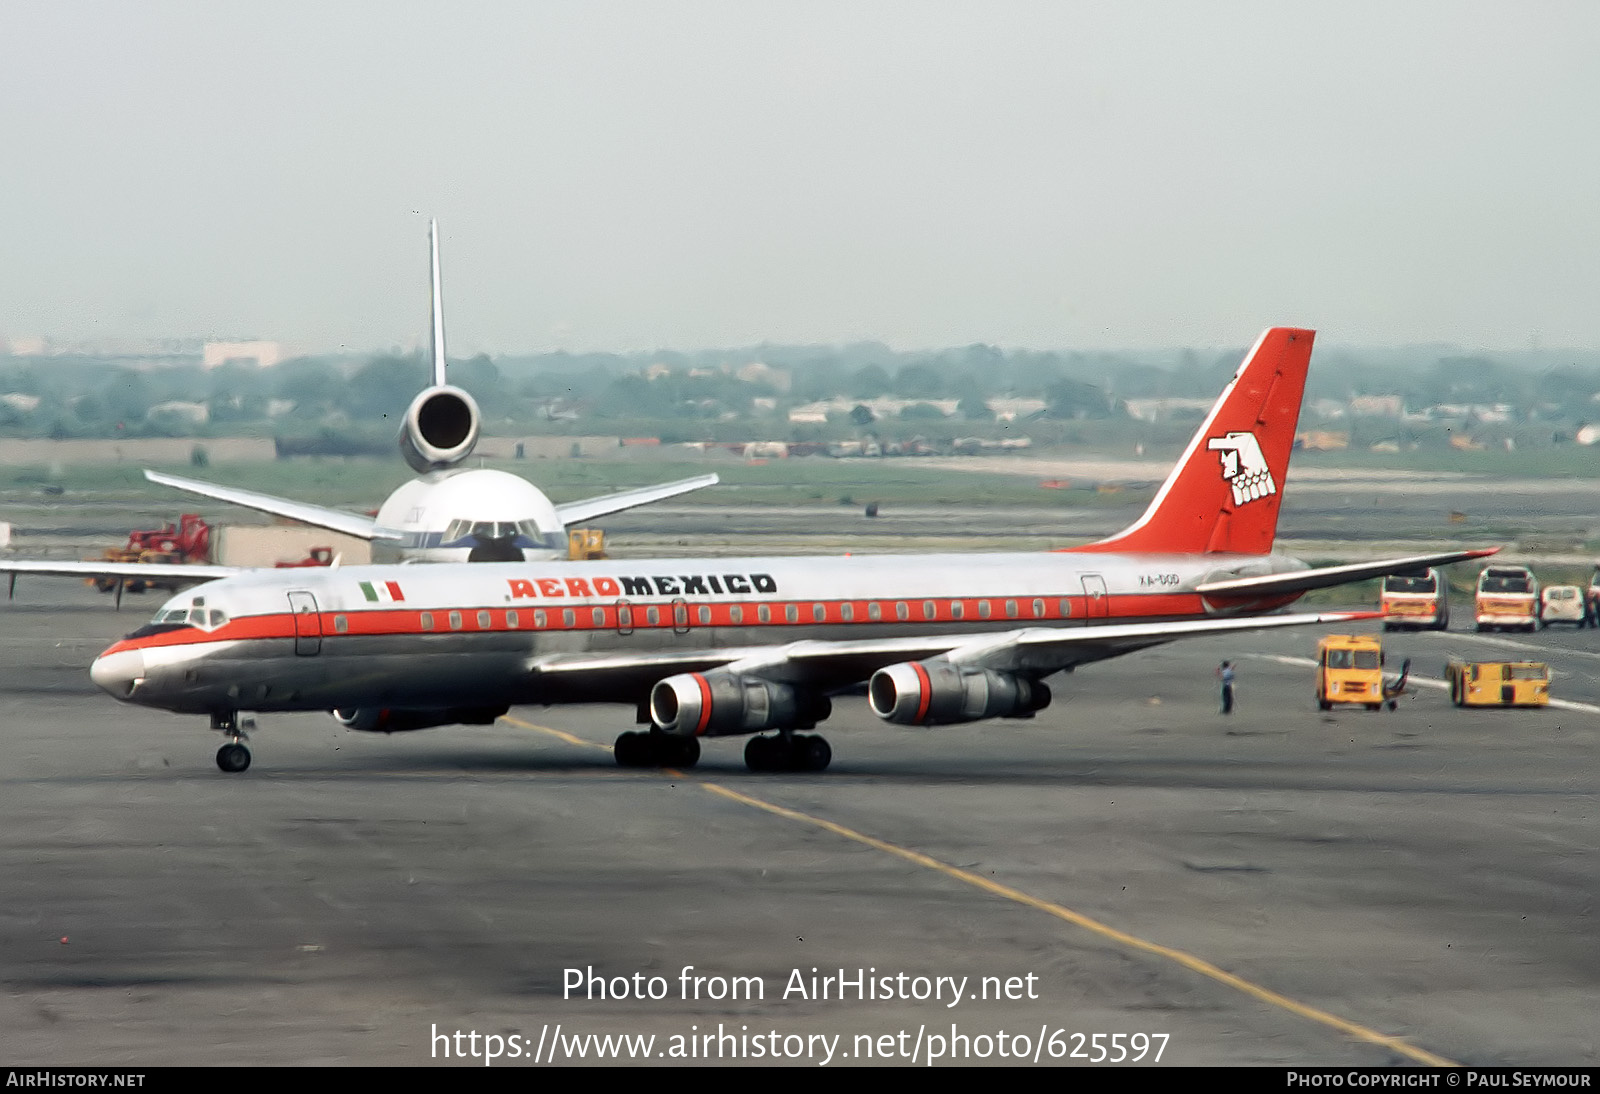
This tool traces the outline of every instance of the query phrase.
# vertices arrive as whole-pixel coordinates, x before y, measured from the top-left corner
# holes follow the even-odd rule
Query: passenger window
[[[932,620],[936,618],[937,614],[936,604],[932,601],[925,601],[923,607],[923,615],[925,620]]]
[[[735,605],[730,608],[730,618],[732,623],[737,624],[742,623],[743,617],[742,607]]]
[[[563,611],[563,626],[569,628],[574,627],[576,621],[575,612],[571,609],[567,609]]]
[[[1066,598],[1062,598],[1059,602],[1060,618],[1070,618],[1071,614],[1071,604],[1070,600]]]
[[[1043,600],[1039,599],[1034,599],[1032,603],[1032,614],[1034,618],[1043,618],[1045,614],[1045,606]]]
[[[844,603],[840,609],[840,617],[842,621],[849,622],[853,621],[853,605],[849,603]]]
[[[591,616],[592,622],[595,627],[603,627],[605,624],[605,610],[597,607],[592,610]]]
[[[785,616],[788,623],[797,623],[799,618],[798,606],[792,603],[785,606]]]
[[[758,606],[757,615],[759,622],[764,623],[771,623],[771,613],[768,605],[763,604]]]
[[[449,614],[449,625],[451,630],[457,630],[461,629],[462,623],[462,617],[460,611],[451,611]]]
[[[826,618],[826,606],[820,603],[813,604],[812,614],[814,622],[823,622]]]
[[[952,601],[950,604],[950,614],[952,619],[958,620],[963,618],[964,610],[963,602],[959,601]]]
[[[895,608],[896,618],[903,621],[909,619],[909,606],[904,602],[897,602]]]
[[[545,610],[536,610],[534,614],[534,622],[535,628],[542,629],[547,626],[547,616]]]
[[[337,633],[346,633],[348,628],[347,617],[342,614],[337,614],[334,619],[334,626]],[[215,616],[220,613],[211,613]]]
[[[515,610],[508,610],[506,614],[506,624],[509,629],[515,629],[519,627],[519,613]]]
[[[712,614],[709,606],[701,606],[698,610],[698,615],[700,624],[707,625],[711,623]]]
[[[868,619],[874,621],[881,620],[882,616],[882,610],[881,605],[877,602],[873,602],[868,605]]]
[[[1016,600],[1007,600],[1005,603],[1005,611],[1008,618],[1017,618],[1019,614],[1018,606]]]
[[[491,628],[492,622],[490,612],[486,610],[482,610],[477,613],[477,620],[479,628],[487,630]]]
[[[432,631],[434,628],[434,620],[431,612],[422,612],[420,615],[420,626],[423,631]]]
[[[646,614],[647,623],[652,626],[659,625],[660,619],[660,615],[658,607],[652,606],[647,609]]]
[[[991,606],[989,600],[981,600],[978,604],[978,613],[981,618],[988,619],[991,615]]]

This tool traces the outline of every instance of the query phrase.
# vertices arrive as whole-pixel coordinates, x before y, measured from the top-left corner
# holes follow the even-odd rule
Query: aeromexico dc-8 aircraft
[[[567,557],[566,527],[718,483],[715,473],[558,505],[528,480],[499,470],[462,468],[477,443],[482,415],[471,394],[447,383],[437,224],[430,225],[430,303],[431,383],[409,404],[398,438],[403,457],[420,476],[398,487],[372,517],[146,470],[149,481],[371,541],[375,561],[442,562],[519,561]],[[141,564],[0,560],[0,573],[56,575],[133,579],[170,578],[198,581],[239,575],[241,568],[206,564]]]
[[[209,715],[211,728],[229,735],[216,760],[225,772],[247,768],[240,712],[328,710],[351,729],[390,731],[493,721],[515,704],[630,703],[650,729],[619,736],[615,759],[626,766],[693,765],[703,737],[755,734],[744,753],[752,770],[823,769],[832,748],[811,730],[831,713],[831,696],[865,682],[871,711],[891,723],[921,726],[1030,715],[1050,704],[1049,674],[1185,637],[1375,617],[1377,613],[1267,614],[1312,589],[1493,554],[1496,549],[1462,550],[1315,569],[1271,550],[1313,339],[1313,331],[1276,328],[1257,341],[1142,518],[1101,542],[1048,553],[503,563],[258,572],[209,583],[169,600],[152,622],[106,650],[92,665],[92,680],[118,699],[180,713]]]

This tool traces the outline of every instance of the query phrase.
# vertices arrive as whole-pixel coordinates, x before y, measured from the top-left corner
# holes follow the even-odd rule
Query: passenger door
[[[298,590],[287,593],[291,612],[294,618],[295,652],[297,656],[314,656],[319,654],[322,637],[319,609],[312,592]]]

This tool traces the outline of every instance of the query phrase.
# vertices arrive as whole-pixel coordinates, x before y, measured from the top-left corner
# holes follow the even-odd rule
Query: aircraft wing
[[[665,650],[635,653],[556,653],[534,659],[529,668],[559,691],[564,687],[581,687],[585,681],[602,681],[619,701],[637,701],[659,680],[675,673],[717,670],[836,691],[864,681],[874,672],[892,664],[943,656],[954,662],[989,669],[1043,675],[1184,638],[1255,630],[1383,618],[1381,612],[1331,612],[1060,628],[1024,628],[982,635],[954,634],[840,641],[805,640],[778,647],[745,647],[716,650]]]
[[[668,483],[624,491],[556,506],[557,515],[565,526],[573,526],[589,520],[717,484],[720,476],[714,474],[706,474]]]
[[[1304,570],[1279,574],[1221,580],[1197,585],[1196,591],[1207,596],[1235,594],[1255,596],[1304,592],[1382,576],[1406,573],[1492,555],[1501,549],[1497,547],[1399,558]]]
[[[188,492],[368,540],[398,538],[397,535],[378,531],[371,517],[276,497],[252,491],[227,487],[147,470],[143,473],[149,481]]]
[[[207,564],[120,563],[93,561],[58,561],[0,560],[0,572],[14,575],[29,574],[45,576],[70,576],[86,578],[102,577],[113,579],[166,579],[175,578],[200,582],[233,576],[245,572],[242,568]]]

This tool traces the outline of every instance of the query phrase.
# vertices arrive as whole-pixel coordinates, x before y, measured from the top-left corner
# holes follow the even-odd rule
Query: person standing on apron
[[[1229,661],[1224,661],[1215,672],[1221,682],[1221,714],[1232,714],[1234,698],[1234,684],[1235,672]]]

